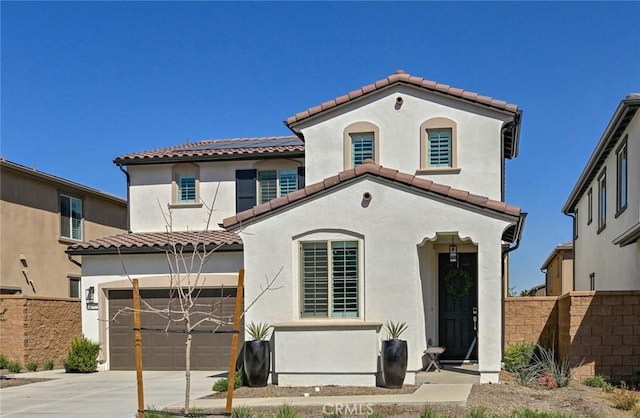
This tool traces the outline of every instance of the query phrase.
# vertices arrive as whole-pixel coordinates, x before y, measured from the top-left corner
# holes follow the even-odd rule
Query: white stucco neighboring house
[[[126,247],[131,276],[139,277],[141,284],[161,298],[167,275],[160,256],[166,224],[161,208],[171,211],[173,230],[182,231],[185,245],[201,238],[196,233],[207,229],[216,234],[204,237],[209,245],[222,245],[222,250],[207,267],[212,291],[235,281],[238,268],[245,267],[245,300],[254,300],[265,280],[280,271],[276,289],[268,292],[248,310],[244,320],[272,324],[272,381],[282,385],[375,385],[380,375],[379,355],[385,321],[406,322],[409,353],[407,383],[413,383],[416,372],[426,365],[422,354],[428,343],[445,346],[444,361],[478,361],[482,383],[498,381],[502,351],[502,305],[508,253],[519,245],[526,214],[504,202],[505,160],[517,157],[521,112],[516,105],[400,72],[292,116],[284,122],[295,136],[202,141],[121,156],[114,161],[127,175],[131,233],[108,241],[84,243],[68,250],[83,255],[83,288],[99,290],[98,311],[83,311],[84,328],[103,344],[106,368],[126,368],[120,345],[125,331],[98,319],[127,301],[120,253]],[[172,352],[176,341],[162,345],[161,352]],[[166,365],[166,356],[158,355],[157,367]],[[211,206],[215,209],[207,227],[206,212]],[[224,341],[207,345],[225,347]]]
[[[574,278],[575,290],[640,290],[640,187],[640,117],[637,112],[640,105],[640,94],[629,94],[619,104],[562,210],[574,219]]]

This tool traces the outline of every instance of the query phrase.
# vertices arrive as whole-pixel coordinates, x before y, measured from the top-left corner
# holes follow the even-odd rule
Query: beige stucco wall
[[[79,189],[75,189],[3,167],[1,177],[0,225],[2,229],[0,240],[0,281],[3,287],[7,286],[20,288],[23,295],[65,297],[69,296],[69,275],[81,276],[80,267],[70,261],[65,253],[66,248],[75,241],[60,238],[59,194],[63,193],[83,199],[83,240],[89,240],[124,232],[126,228],[126,206],[123,202],[113,199],[106,199]],[[26,268],[20,258],[22,253],[26,261]]]
[[[344,170],[344,131],[346,127],[359,122],[373,123],[379,130],[379,164],[411,174],[417,174],[438,183],[465,190],[501,201],[501,178],[502,156],[501,128],[505,122],[512,119],[512,115],[484,108],[407,86],[395,86],[376,93],[307,121],[296,127],[305,135],[306,177],[308,183],[316,182]],[[446,118],[455,122],[457,127],[457,153],[455,157],[460,173],[454,173],[441,170],[421,171],[421,126],[424,122],[435,118]],[[403,105],[396,109],[396,97],[402,97]]]
[[[275,159],[273,160],[254,160],[198,162],[200,181],[200,198],[205,204],[199,207],[187,206],[173,206],[170,220],[162,214],[168,214],[168,206],[172,200],[172,176],[173,164],[134,165],[128,167],[130,178],[130,229],[134,232],[151,232],[164,231],[169,223],[175,231],[206,229],[209,208],[213,208],[208,229],[219,229],[218,225],[223,219],[236,214],[235,171],[241,169],[258,169],[293,168],[304,165],[304,159]]]
[[[549,263],[548,262],[546,273],[546,296],[559,296],[565,293],[573,290],[573,251],[563,249],[561,250],[557,250]]]

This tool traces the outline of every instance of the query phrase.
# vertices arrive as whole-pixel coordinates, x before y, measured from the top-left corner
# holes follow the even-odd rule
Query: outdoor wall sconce
[[[94,301],[94,296],[95,290],[94,286],[91,286],[85,290],[85,294],[86,302],[90,302],[89,303]]]
[[[403,98],[399,96],[396,99],[395,105],[395,109],[398,110],[400,109],[403,103]]]
[[[28,267],[26,256],[24,254],[20,253],[19,255],[19,259],[22,264],[24,268]]]
[[[457,247],[454,243],[454,239],[452,236],[452,243],[449,247],[449,252],[450,262],[453,263],[457,262]]]

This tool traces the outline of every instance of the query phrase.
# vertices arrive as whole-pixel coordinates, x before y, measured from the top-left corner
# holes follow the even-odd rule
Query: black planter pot
[[[407,369],[408,348],[406,340],[386,340],[382,342],[382,368],[384,381],[387,388],[401,388],[404,381]]]
[[[270,367],[270,346],[269,341],[258,340],[256,341],[248,341],[244,343],[244,372],[247,379],[247,385],[251,387],[262,387],[266,386],[269,375]]]

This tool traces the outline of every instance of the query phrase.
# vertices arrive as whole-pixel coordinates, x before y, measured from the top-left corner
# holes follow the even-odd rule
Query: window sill
[[[415,174],[418,175],[422,175],[427,174],[425,175],[442,174],[458,174],[461,172],[461,168],[434,168],[432,169],[422,168],[417,170],[416,170]]]
[[[201,203],[173,203],[169,204],[169,209],[189,208],[200,208],[204,205]]]
[[[70,245],[77,244],[83,242],[82,238],[78,240],[70,238],[64,237],[59,237],[58,240],[59,243],[64,244]]]
[[[290,330],[298,330],[302,329],[309,330],[335,329],[337,328],[346,330],[353,329],[373,329],[380,330],[384,324],[380,322],[370,321],[363,321],[359,319],[348,320],[344,319],[302,319],[295,321],[281,322],[272,324],[273,329]]]
[[[606,224],[602,225],[602,226],[598,228],[597,233],[598,234],[600,234],[605,228],[606,230]]]
[[[624,213],[628,205],[625,205],[617,211],[614,217],[617,218]]]

